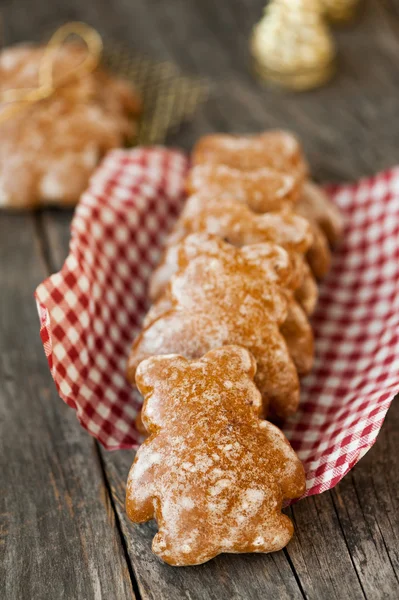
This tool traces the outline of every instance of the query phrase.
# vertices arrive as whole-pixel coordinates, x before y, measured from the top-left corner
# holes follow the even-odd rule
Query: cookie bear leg
[[[312,369],[314,358],[314,349],[313,332],[307,317],[297,302],[291,299],[288,305],[288,313],[285,322],[281,325],[280,330],[285,340],[292,359],[300,376],[304,376]]]
[[[145,522],[154,518],[154,500],[153,498],[154,490],[151,480],[156,479],[155,471],[156,473],[157,463],[155,459],[156,455],[153,451],[147,440],[141,445],[140,450],[137,454],[130,470],[127,483],[126,500],[126,510],[129,518],[135,522]]]
[[[255,377],[255,381],[262,394],[264,401],[264,405],[269,408],[270,414],[284,419],[296,411],[299,403],[299,392],[300,388],[299,384],[298,373],[289,353],[288,347],[277,326],[270,324],[262,345],[252,345],[248,347],[256,359],[258,369]]]
[[[250,547],[244,550],[246,552],[253,552],[266,553],[278,551],[285,547],[291,539],[294,531],[293,525],[289,517],[281,513],[275,515],[275,517],[268,516],[267,527],[264,531],[260,530],[254,539]]]
[[[317,284],[313,275],[307,263],[304,267],[304,271],[302,281],[299,287],[295,290],[294,294],[296,299],[299,303],[307,315],[311,315],[314,311],[317,303],[318,297],[318,289]]]
[[[312,225],[313,241],[312,245],[306,255],[310,267],[314,275],[318,279],[322,279],[327,273],[331,264],[331,253],[325,236],[321,229],[315,224]]]

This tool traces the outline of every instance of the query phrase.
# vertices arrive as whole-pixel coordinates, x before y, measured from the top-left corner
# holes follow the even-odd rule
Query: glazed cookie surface
[[[202,137],[193,148],[192,161],[194,165],[203,164],[223,164],[244,171],[252,171],[266,167],[282,173],[287,173],[299,183],[304,180],[308,172],[308,166],[302,151],[301,145],[295,136],[290,132],[275,130],[271,130],[257,135],[238,136],[223,134],[215,134]]]
[[[128,478],[126,502],[127,513],[132,521],[141,522],[155,518],[159,529],[153,541],[153,551],[167,563],[178,566],[201,564],[223,552],[271,552],[283,548],[291,538],[294,529],[290,519],[281,513],[283,500],[300,497],[306,488],[303,467],[281,431],[266,421],[260,420],[261,397],[253,381],[256,368],[254,359],[248,351],[236,346],[226,346],[208,353],[199,360],[191,362],[181,356],[157,356],[142,362],[137,372],[137,384],[144,397],[143,421],[150,435],[138,451]]]
[[[287,303],[287,316],[280,329],[285,339],[288,349],[300,376],[307,374],[313,366],[314,353],[313,332],[307,316],[313,309],[317,300],[317,287],[304,258],[304,254],[311,243],[307,221],[291,214],[285,215],[272,213],[254,216],[255,224],[249,216],[247,222],[240,210],[229,212],[228,201],[216,203],[217,212],[213,212],[208,205],[204,210],[203,221],[196,210],[189,221],[183,219],[185,210],[181,218],[184,234],[192,227],[201,230],[201,225],[209,225],[209,229],[220,237],[230,242],[234,241],[240,247],[244,247],[247,259],[250,255],[252,245],[255,249],[254,262],[259,258],[263,261],[264,257],[258,255],[260,244],[269,242],[276,243],[286,249],[291,259],[292,275],[290,279],[285,281],[282,286]],[[163,260],[152,276],[150,287],[150,293],[153,298],[158,299],[151,308],[144,321],[145,327],[172,308],[173,302],[170,297],[170,289],[161,295],[167,283],[179,267],[178,261],[180,249],[184,243],[184,237],[181,244],[173,244],[165,253]],[[207,254],[207,244],[202,248],[202,238],[193,237],[190,243],[196,245],[196,255]],[[176,239],[179,227],[171,238]],[[243,208],[233,202],[234,208]],[[190,209],[190,199],[185,208]],[[265,286],[269,282],[264,278]],[[245,246],[238,242],[245,241]]]
[[[292,174],[279,171],[273,168],[265,167],[252,170],[243,170],[223,164],[215,164],[211,162],[194,165],[189,174],[186,185],[189,194],[195,194],[204,190],[207,194],[224,198],[233,198],[243,204],[247,204],[253,211],[261,213],[278,210],[284,207],[291,206],[297,201],[301,190],[301,179]]]

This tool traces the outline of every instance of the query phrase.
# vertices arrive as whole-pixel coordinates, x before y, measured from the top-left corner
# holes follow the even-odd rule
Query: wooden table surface
[[[334,490],[300,502],[288,511],[294,521],[296,534],[286,549],[271,555],[221,556],[203,566],[177,569],[162,564],[150,551],[155,524],[134,526],[127,521],[124,510],[125,483],[133,452],[105,452],[77,423],[75,413],[58,398],[42,349],[33,291],[41,279],[61,266],[67,250],[71,213],[46,210],[33,214],[0,214],[0,389],[1,523],[0,596],[9,600],[34,599],[123,600],[129,598],[163,600],[301,599],[361,599],[398,598],[399,558],[399,405],[392,406],[375,446]],[[369,1],[355,25],[336,32],[340,60],[337,77],[322,89],[298,95],[264,89],[251,77],[247,35],[261,14],[262,0],[66,0],[0,0],[6,43],[37,38],[64,20],[82,19],[98,28],[100,32],[130,45],[135,51],[177,63],[184,72],[207,75],[213,81],[211,96],[192,123],[168,141],[189,149],[199,135],[209,131],[247,132],[280,125],[292,129],[302,137],[316,179],[345,180],[372,173],[399,162],[399,1]]]

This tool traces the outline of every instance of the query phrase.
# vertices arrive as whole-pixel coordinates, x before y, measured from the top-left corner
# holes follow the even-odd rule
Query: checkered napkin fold
[[[36,295],[41,324],[41,336],[51,372],[61,398],[76,411],[80,423],[108,449],[134,448],[140,439],[134,423],[141,399],[125,380],[125,367],[132,341],[148,308],[146,288],[150,273],[159,259],[162,240],[182,207],[188,160],[181,152],[157,147],[112,151],[92,178],[89,189],[83,196],[73,219],[70,252],[61,271],[51,276],[37,288]],[[399,389],[399,167],[355,184],[329,187],[328,191],[345,216],[346,230],[342,244],[335,253],[332,269],[320,288],[319,304],[313,319],[316,342],[316,361],[312,373],[302,380],[300,411],[284,425],[284,431],[303,462],[307,473],[307,495],[320,493],[336,485],[374,443],[393,397]]]

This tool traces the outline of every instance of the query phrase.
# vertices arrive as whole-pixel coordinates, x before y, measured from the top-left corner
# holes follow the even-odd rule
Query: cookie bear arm
[[[327,239],[320,227],[315,223],[312,224],[313,241],[312,245],[308,251],[306,256],[311,269],[316,279],[322,279],[327,273],[330,267],[332,258],[330,249],[328,245]]]
[[[153,448],[153,441],[150,437],[142,445],[138,451],[129,473],[127,485],[126,498],[126,510],[129,518],[134,522],[144,522],[154,518],[154,502],[156,475],[157,468],[162,458],[161,454]]]
[[[335,245],[342,235],[343,229],[343,219],[341,214],[337,207],[331,202],[326,193],[321,187],[310,181],[307,181],[304,186],[302,195],[298,203],[298,212],[306,218],[317,223],[326,236],[330,244]]]
[[[311,326],[305,313],[297,302],[291,297],[288,303],[288,312],[287,317],[280,330],[285,340],[291,357],[297,369],[300,376],[304,376],[312,369],[314,358],[314,350],[313,331]]]
[[[279,428],[267,421],[260,421],[260,428],[268,432],[269,441],[275,452],[278,452],[279,460],[278,458],[279,467],[277,475],[284,499],[292,499],[300,497],[305,492],[306,486],[305,472],[301,462],[287,439]]]

